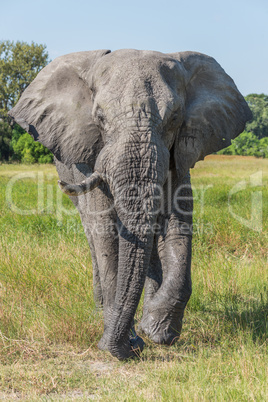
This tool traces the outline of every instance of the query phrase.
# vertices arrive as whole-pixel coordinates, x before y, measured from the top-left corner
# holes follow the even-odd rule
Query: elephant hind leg
[[[163,277],[162,272],[162,266],[158,251],[158,246],[159,236],[155,236],[150,262],[146,278],[144,292],[143,314],[144,318],[148,312],[148,305],[150,301],[161,286]]]
[[[191,251],[192,229],[192,195],[190,183],[190,177],[186,176],[184,182],[179,185],[176,183],[178,191],[172,193],[180,196],[175,199],[176,204],[172,206],[172,211],[168,218],[167,229],[164,220],[162,223],[162,234],[159,238],[158,245],[158,251],[163,277],[159,289],[154,288],[155,292],[149,292],[149,297],[145,298],[144,314],[139,328],[156,343],[171,344],[179,337],[181,330],[184,311],[191,294]]]
[[[163,264],[168,265],[169,269],[164,276],[162,284],[159,289],[147,303],[146,310],[139,327],[150,339],[159,344],[172,344],[180,335],[184,310],[191,294],[191,275],[190,271],[191,261],[191,236],[181,234],[177,233],[169,234],[169,239],[166,239],[165,246],[165,256],[163,259]]]

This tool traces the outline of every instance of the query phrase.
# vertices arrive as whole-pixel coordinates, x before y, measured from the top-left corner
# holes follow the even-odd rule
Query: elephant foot
[[[151,339],[154,343],[160,344],[173,345],[179,338],[181,331],[182,325],[182,314],[180,314],[181,317],[178,318],[178,314],[172,316],[172,315],[166,312],[162,314],[160,310],[148,313],[143,317],[139,326],[139,330]]]
[[[125,360],[140,357],[141,352],[142,352],[145,345],[145,344],[142,338],[138,336],[130,338],[125,342],[121,342],[116,344],[109,345],[108,349],[112,355],[116,357],[119,360]]]
[[[124,360],[130,358],[139,357],[144,348],[145,344],[142,338],[137,335],[134,328],[130,329],[128,339],[124,342],[118,347],[113,345],[113,341],[112,343],[104,333],[103,337],[102,337],[98,344],[98,348],[101,350],[106,350],[110,351],[112,355],[116,357],[120,360]]]

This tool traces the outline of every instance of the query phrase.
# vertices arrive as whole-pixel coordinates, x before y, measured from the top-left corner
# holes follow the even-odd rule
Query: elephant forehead
[[[119,82],[121,87],[128,82],[135,82],[137,85],[142,82],[147,81],[159,80],[161,77],[170,81],[180,78],[183,76],[180,63],[169,56],[159,52],[149,51],[143,51],[127,49],[128,50],[118,50],[111,53],[104,58],[100,59],[96,65],[93,77],[96,84],[104,84],[112,81]]]

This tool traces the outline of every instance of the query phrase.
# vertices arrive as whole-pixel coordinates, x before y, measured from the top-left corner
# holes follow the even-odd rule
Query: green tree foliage
[[[53,163],[53,156],[50,151],[41,144],[39,142],[35,142],[31,136],[27,133],[22,131],[19,126],[16,125],[15,129],[12,132],[12,139],[11,144],[14,151],[14,155],[13,159],[16,159],[26,164],[37,163]]]
[[[39,45],[33,42],[30,44],[23,42],[0,41],[0,159],[8,160],[18,158],[21,153],[14,154],[14,147],[15,141],[12,137],[15,130],[17,141],[21,131],[16,124],[14,131],[7,115],[8,111],[16,104],[22,93],[35,77],[42,68],[48,64],[49,60],[45,45]],[[43,146],[44,156],[48,153]],[[40,159],[40,155],[33,157],[37,160]]]
[[[264,137],[260,139],[253,133],[245,131],[243,133],[233,140],[232,139],[232,144],[228,147],[218,152],[218,154],[233,155],[254,156],[259,157],[268,158],[268,137]]]
[[[253,118],[251,122],[247,123],[246,130],[248,132],[252,132],[259,139],[266,137],[268,137],[268,96],[264,94],[250,94],[245,98],[253,114]]]
[[[48,54],[45,49],[46,49],[46,45],[38,45],[33,42],[30,45],[25,42],[0,41],[0,114],[1,118],[6,117],[9,109],[13,107],[18,100],[22,93],[35,77],[38,73],[49,61]]]
[[[0,118],[0,160],[5,160],[9,159],[10,153],[11,132],[11,129],[7,121],[3,119]]]

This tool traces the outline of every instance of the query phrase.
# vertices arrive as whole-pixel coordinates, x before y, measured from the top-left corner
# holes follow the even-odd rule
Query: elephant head
[[[107,330],[108,348],[112,354],[120,358],[128,357],[131,353],[127,335],[141,295],[152,250],[154,235],[150,229],[156,221],[160,203],[158,191],[165,183],[171,162],[175,164],[178,180],[182,181],[190,168],[207,155],[230,145],[232,139],[242,132],[246,122],[251,116],[248,106],[232,80],[214,59],[203,54],[192,52],[166,54],[150,51],[127,50],[109,51],[102,50],[76,53],[57,58],[41,71],[9,114],[35,139],[50,149],[58,160],[69,167],[73,164],[85,163],[91,166],[94,173],[82,183],[72,184],[60,182],[62,190],[71,196],[91,191],[105,181],[114,198],[117,217],[120,227],[117,288]]]

